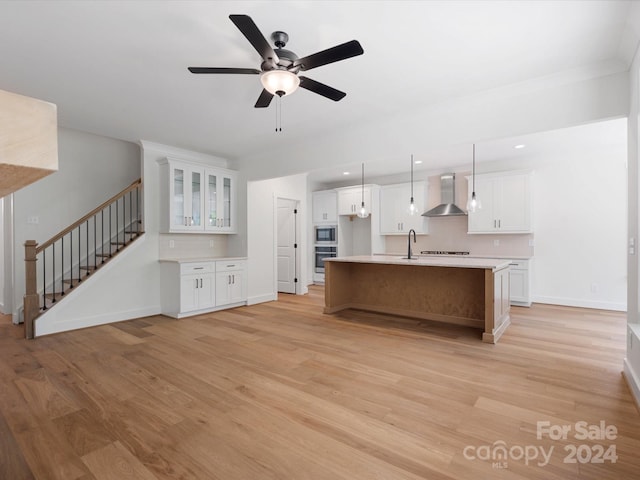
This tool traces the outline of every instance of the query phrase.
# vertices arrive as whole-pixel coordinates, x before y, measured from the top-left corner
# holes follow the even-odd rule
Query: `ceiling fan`
[[[246,15],[229,15],[230,19],[243,34],[261,56],[263,60],[259,69],[247,68],[201,67],[188,67],[189,71],[195,74],[242,74],[261,75],[261,81],[264,88],[255,105],[256,109],[268,107],[274,95],[281,97],[292,93],[299,86],[332,100],[338,101],[345,97],[346,93],[306,77],[297,75],[301,72],[363,54],[363,50],[359,42],[355,40],[300,58],[293,52],[284,48],[288,40],[288,36],[285,32],[277,31],[272,33],[271,38],[275,46],[275,50],[271,47],[251,18]]]

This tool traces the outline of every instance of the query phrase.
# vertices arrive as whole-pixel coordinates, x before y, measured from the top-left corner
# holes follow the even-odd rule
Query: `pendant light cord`
[[[473,144],[473,167],[472,178],[473,182],[472,191],[475,195],[475,144]]]
[[[361,193],[361,202],[363,206],[364,204],[364,163],[362,163],[362,168]]]
[[[413,201],[413,167],[414,163],[413,158],[413,154],[411,154],[411,193],[411,201]]]

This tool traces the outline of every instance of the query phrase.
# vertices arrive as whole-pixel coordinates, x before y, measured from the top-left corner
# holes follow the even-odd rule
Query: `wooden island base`
[[[496,343],[510,323],[509,310],[509,263],[501,262],[488,268],[466,267],[456,264],[449,266],[436,265],[422,258],[415,261],[391,262],[372,257],[344,257],[325,262],[325,313],[329,314],[350,308],[436,321],[483,329],[482,340],[488,343]]]

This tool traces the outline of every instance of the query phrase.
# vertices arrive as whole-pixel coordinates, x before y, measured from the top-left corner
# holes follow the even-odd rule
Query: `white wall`
[[[59,151],[59,170],[52,174],[14,193],[14,244],[15,279],[13,297],[13,312],[15,318],[21,306],[25,287],[24,270],[24,244],[26,240],[45,241],[141,177],[139,146],[131,143],[59,127],[58,147]],[[27,224],[27,217],[38,217],[38,224]]]
[[[626,311],[626,288],[627,280],[625,247],[627,231],[627,188],[626,151],[624,147],[617,151],[585,151],[561,154],[537,161],[533,185],[534,207],[535,255],[533,265],[533,302],[546,303]]]
[[[248,304],[253,304],[277,299],[276,243],[277,239],[277,198],[284,198],[300,201],[300,210],[298,222],[302,227],[300,231],[301,236],[299,244],[300,260],[299,264],[301,270],[298,278],[305,279],[309,278],[307,252],[308,240],[308,228],[303,228],[309,221],[307,214],[310,210],[309,198],[307,190],[307,174],[302,174],[268,180],[248,182],[247,187],[247,197],[248,293]],[[301,282],[300,293],[306,293],[307,289],[305,284]]]

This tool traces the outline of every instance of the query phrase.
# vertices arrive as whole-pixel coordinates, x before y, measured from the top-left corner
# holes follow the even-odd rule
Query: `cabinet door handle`
[[[495,219],[494,220],[494,228],[498,227],[497,226],[497,223]]]
[[[197,270],[202,270],[205,268],[203,267],[195,267],[192,269]]]
[[[501,228],[501,220],[498,220],[498,228]]]
[[[231,277],[232,276],[228,275],[228,285],[232,284],[231,283]]]
[[[198,285],[198,279],[195,279],[195,287],[196,289],[199,288]]]
[[[235,284],[235,274],[233,274],[232,277],[232,284]]]
[[[204,280],[200,279],[200,288],[204,287],[203,286],[203,281]]]

